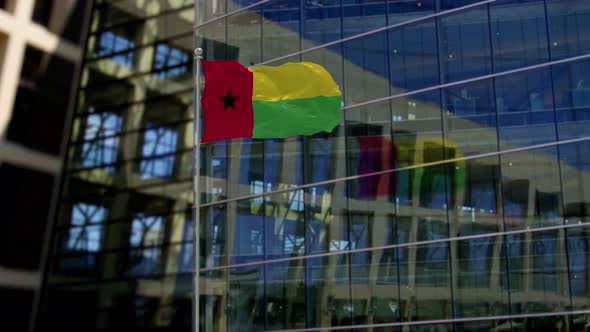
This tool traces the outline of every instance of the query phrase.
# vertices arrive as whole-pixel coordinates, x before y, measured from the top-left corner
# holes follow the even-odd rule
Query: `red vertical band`
[[[252,105],[253,73],[236,61],[223,60],[219,61],[211,61],[201,60],[205,75],[205,85],[201,102],[203,109],[204,122],[202,139],[202,143],[234,138],[252,137],[253,127],[253,109]]]

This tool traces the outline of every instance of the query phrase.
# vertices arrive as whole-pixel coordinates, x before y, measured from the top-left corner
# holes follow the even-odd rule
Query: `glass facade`
[[[200,328],[209,331],[586,331],[590,323],[590,7],[588,0],[197,0],[195,12],[192,1],[96,1],[63,185],[41,305],[40,330],[190,331],[191,322],[193,228],[192,221],[193,72],[192,49],[198,44],[207,60],[234,59],[247,66],[303,61],[319,63],[330,72],[343,92],[343,121],[332,133],[282,139],[241,139],[201,145],[200,184]]]

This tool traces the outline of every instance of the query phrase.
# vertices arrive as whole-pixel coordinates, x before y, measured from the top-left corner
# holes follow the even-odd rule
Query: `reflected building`
[[[193,226],[192,165],[193,49],[196,42],[208,60],[234,59],[247,66],[304,61],[319,63],[330,72],[344,93],[343,122],[331,133],[281,139],[241,139],[201,145],[200,186],[200,331],[586,331],[590,325],[589,259],[590,159],[590,2],[583,0],[366,0],[240,0],[196,1],[196,15],[191,0],[141,1],[95,1],[56,220],[37,326],[38,330],[190,331],[191,325]]]

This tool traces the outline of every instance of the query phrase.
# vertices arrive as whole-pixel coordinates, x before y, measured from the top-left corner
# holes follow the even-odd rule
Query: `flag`
[[[234,138],[281,138],[298,135],[309,135],[323,131],[330,132],[341,122],[341,92],[332,77],[322,66],[310,62],[289,63],[278,66],[259,66],[248,69],[235,61],[210,61],[202,60],[205,77],[205,85],[201,102],[204,113],[204,121],[202,143]]]

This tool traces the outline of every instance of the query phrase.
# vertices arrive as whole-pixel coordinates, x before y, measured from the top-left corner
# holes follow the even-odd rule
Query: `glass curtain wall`
[[[234,59],[247,66],[305,61],[321,64],[331,73],[343,92],[343,122],[331,133],[281,139],[239,139],[201,145],[200,186],[200,331],[586,331],[590,316],[590,2],[582,0],[197,0],[195,12],[191,0],[96,1],[65,171],[41,305],[40,330],[83,331],[113,330],[138,331],[191,330],[192,213],[192,168],[193,46],[203,47],[205,60]]]
[[[590,2],[582,0],[403,0],[303,0],[235,1],[197,1],[196,42],[208,60],[233,59],[248,67],[310,60],[323,66],[331,73],[344,93],[343,121],[332,133],[282,139],[245,139],[213,143],[202,146],[201,239],[201,330],[210,331],[583,331],[590,321],[588,265],[588,209],[590,205],[587,153],[590,148],[590,87]]]

